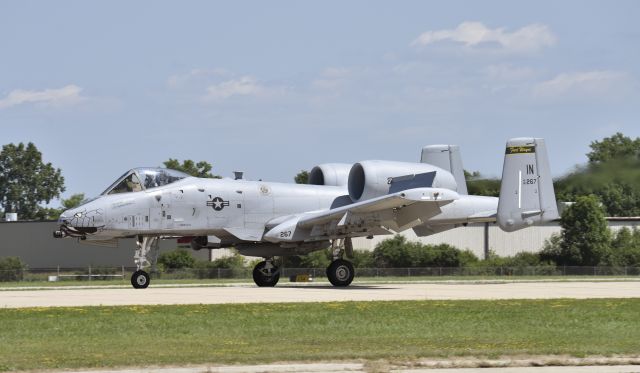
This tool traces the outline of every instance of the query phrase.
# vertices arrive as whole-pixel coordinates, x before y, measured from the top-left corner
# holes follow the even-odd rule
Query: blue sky
[[[546,1],[442,1],[342,1],[200,2],[102,1],[1,1],[0,6],[0,144],[34,141],[47,160],[64,171],[68,195],[81,192],[94,196],[130,167],[159,165],[168,158],[206,160],[214,165],[214,172],[230,177],[232,170],[244,170],[248,178],[289,182],[298,171],[323,162],[354,162],[366,159],[417,160],[421,146],[437,143],[460,144],[465,168],[493,176],[500,175],[505,139],[518,136],[535,136],[547,138],[553,174],[557,176],[586,161],[589,142],[620,131],[632,137],[640,136],[640,28],[637,21],[640,2]]]

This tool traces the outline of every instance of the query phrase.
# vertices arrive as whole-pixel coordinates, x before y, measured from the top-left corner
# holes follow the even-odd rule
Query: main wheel
[[[351,284],[354,278],[355,272],[354,268],[351,262],[343,259],[337,259],[332,262],[327,269],[327,276],[332,285],[339,287],[345,287]]]
[[[132,274],[131,279],[131,284],[132,284],[134,288],[139,289],[147,288],[149,286],[150,282],[150,277],[148,273],[139,269]]]
[[[280,273],[278,267],[271,264],[269,269],[267,267],[267,261],[262,261],[255,266],[253,270],[253,278],[255,283],[260,287],[272,287],[276,285],[279,280]]]

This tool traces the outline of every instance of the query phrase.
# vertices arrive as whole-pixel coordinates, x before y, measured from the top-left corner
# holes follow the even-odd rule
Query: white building
[[[560,233],[561,229],[557,220],[510,233],[504,232],[496,224],[473,224],[421,238],[416,236],[412,229],[400,233],[411,241],[416,241],[426,244],[437,244],[446,243],[463,250],[468,249],[480,258],[484,258],[486,251],[490,250],[500,256],[513,256],[521,252],[537,252],[541,250],[545,241],[555,233]],[[631,228],[640,226],[640,217],[633,217],[629,218],[607,218],[610,228],[615,231],[623,227]],[[377,244],[392,236],[376,236],[372,239],[358,238],[353,240],[354,249],[373,250]]]

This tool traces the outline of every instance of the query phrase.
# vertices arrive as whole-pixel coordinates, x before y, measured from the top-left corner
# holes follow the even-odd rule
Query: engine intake
[[[357,163],[353,165],[349,173],[348,180],[348,190],[350,198],[355,202],[372,198],[388,194],[390,186],[390,179],[401,176],[421,174],[431,172],[436,172],[431,187],[450,189],[455,191],[457,187],[455,179],[451,173],[438,167],[428,164],[401,162],[369,160]]]
[[[309,179],[308,183],[312,185],[339,186],[345,186],[348,182],[348,178],[352,165],[339,163],[329,163],[327,164],[323,164],[313,167],[309,175]]]

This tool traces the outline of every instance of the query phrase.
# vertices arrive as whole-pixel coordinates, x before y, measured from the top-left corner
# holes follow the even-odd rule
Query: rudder
[[[497,215],[497,221],[502,230],[509,232],[515,231],[529,226],[537,222],[549,221],[558,218],[558,214],[555,195],[545,143],[543,138],[515,138],[507,141]]]

